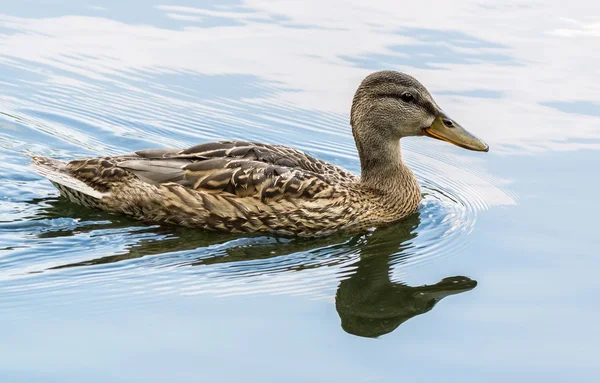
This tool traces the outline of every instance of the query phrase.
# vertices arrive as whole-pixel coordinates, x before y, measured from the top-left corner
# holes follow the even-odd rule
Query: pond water
[[[559,382],[597,380],[600,364],[597,348],[600,341],[598,202],[600,153],[600,5],[590,1],[527,1],[483,2],[467,0],[429,3],[388,1],[244,1],[127,1],[99,0],[94,3],[33,0],[0,4],[0,381],[5,382],[247,382],[534,381]],[[403,139],[403,156],[420,180],[425,198],[417,214],[395,226],[352,237],[341,235],[312,240],[218,234],[165,226],[149,225],[77,206],[60,199],[55,188],[29,168],[27,152],[64,159],[115,154],[153,147],[184,147],[213,140],[238,139],[290,145],[357,173],[360,168],[347,117],[353,93],[363,76],[379,68],[407,71],[426,85],[443,109],[491,145],[490,153],[474,153],[427,138]]]

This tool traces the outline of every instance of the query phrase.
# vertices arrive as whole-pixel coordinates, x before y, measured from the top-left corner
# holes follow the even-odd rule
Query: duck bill
[[[468,150],[487,152],[489,151],[489,146],[479,138],[470,133],[457,123],[443,115],[439,115],[434,121],[430,127],[424,129],[425,135],[434,138],[448,142]]]

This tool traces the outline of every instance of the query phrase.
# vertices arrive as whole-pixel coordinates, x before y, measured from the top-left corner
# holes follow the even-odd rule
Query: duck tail
[[[29,155],[33,162],[30,165],[37,173],[46,178],[57,188],[62,196],[76,203],[90,207],[96,207],[98,203],[106,193],[99,192],[80,180],[71,175],[66,162],[42,156]]]

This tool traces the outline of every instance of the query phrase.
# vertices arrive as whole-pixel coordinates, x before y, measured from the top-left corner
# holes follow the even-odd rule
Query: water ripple
[[[424,139],[403,141],[403,155],[421,183],[424,197],[418,213],[398,225],[356,236],[339,235],[320,239],[286,239],[263,236],[232,236],[164,226],[147,226],[131,220],[79,207],[57,198],[51,185],[28,169],[26,152],[68,159],[83,156],[116,154],[155,146],[184,147],[209,140],[242,139],[291,145],[357,173],[360,168],[346,115],[319,108],[308,109],[293,101],[294,95],[305,98],[307,90],[277,80],[278,76],[235,74],[211,70],[203,72],[192,64],[157,62],[134,65],[112,51],[67,51],[41,56],[0,51],[0,73],[11,73],[0,79],[6,92],[0,93],[0,154],[4,162],[0,184],[0,308],[8,308],[35,300],[51,306],[65,304],[65,296],[85,289],[91,301],[98,299],[98,310],[107,309],[101,302],[135,296],[134,304],[145,304],[163,296],[209,294],[224,296],[256,294],[281,294],[302,295],[317,299],[331,299],[339,282],[353,276],[360,260],[378,256],[388,258],[395,277],[443,257],[460,256],[476,223],[477,215],[493,206],[515,204],[515,198],[506,188],[508,182],[492,177],[475,157],[458,155]],[[52,19],[44,26],[34,21],[0,16],[0,22],[29,33],[51,27]],[[49,34],[15,36],[13,40],[60,39],[60,30]],[[102,25],[123,26],[105,19]]]

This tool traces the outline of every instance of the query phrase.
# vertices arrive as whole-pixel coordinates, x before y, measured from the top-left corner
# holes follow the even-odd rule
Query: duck
[[[316,237],[341,232],[355,233],[399,222],[417,210],[422,197],[419,184],[414,174],[402,160],[400,140],[405,137],[424,136],[448,142],[468,150],[488,152],[489,146],[452,119],[440,108],[426,88],[415,78],[405,73],[387,70],[370,73],[360,84],[353,97],[350,114],[350,123],[360,162],[360,176],[289,146],[233,140],[204,143],[186,148],[155,148],[114,156],[77,159],[67,162],[43,156],[31,155],[33,169],[52,183],[63,197],[74,203],[151,223],[176,225],[232,233],[266,233],[285,236]]]

